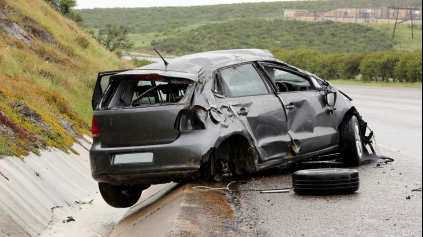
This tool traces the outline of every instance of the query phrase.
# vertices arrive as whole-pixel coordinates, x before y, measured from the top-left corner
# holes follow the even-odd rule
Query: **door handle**
[[[292,111],[296,109],[296,108],[295,104],[290,104],[286,106],[286,110],[287,109],[290,111]]]
[[[247,109],[243,108],[239,110],[241,111],[238,112],[238,115],[243,116],[247,116],[249,112]]]

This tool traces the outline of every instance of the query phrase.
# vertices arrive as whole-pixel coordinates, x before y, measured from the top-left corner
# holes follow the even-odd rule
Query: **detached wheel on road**
[[[99,183],[100,192],[102,196],[106,203],[115,208],[128,208],[136,204],[141,197],[142,191],[150,187],[150,185],[145,185],[123,186],[113,186],[109,184],[105,183]]]
[[[362,159],[363,159],[364,149],[363,143],[360,132],[360,125],[358,120],[356,116],[349,116],[344,119],[341,129],[340,133],[341,137],[342,157],[344,164],[351,167],[356,167],[360,166]]]
[[[293,178],[293,184],[295,193],[302,195],[337,195],[352,194],[359,190],[360,184],[359,177],[359,173],[357,170],[343,169],[317,169],[313,170],[308,170],[298,171],[294,173]]]

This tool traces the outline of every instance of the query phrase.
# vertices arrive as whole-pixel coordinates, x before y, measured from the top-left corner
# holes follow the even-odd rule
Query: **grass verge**
[[[403,87],[418,88],[422,88],[422,83],[410,83],[390,82],[375,82],[377,81],[367,82],[366,82],[362,80],[356,79],[354,80],[330,80],[329,82],[333,84],[355,85],[372,86],[377,86],[396,87]]]
[[[64,17],[58,12],[53,9],[43,0],[0,0],[0,10],[5,14],[9,21],[17,24],[28,33],[31,44],[27,45],[15,38],[0,31],[0,155],[24,157],[31,152],[39,155],[39,149],[47,149],[52,146],[69,153],[72,145],[84,134],[89,134],[92,113],[91,100],[98,73],[104,71],[135,68],[132,63],[119,58],[99,44],[87,31],[82,29],[74,22]]]

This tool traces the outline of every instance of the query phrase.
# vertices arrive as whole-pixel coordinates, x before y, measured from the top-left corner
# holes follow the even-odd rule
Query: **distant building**
[[[306,17],[310,15],[310,12],[306,10],[301,10],[289,9],[285,9],[284,12],[284,18],[287,19],[295,19],[297,17]]]
[[[326,18],[356,18],[377,19],[392,19],[396,18],[397,12],[399,10],[389,8],[385,6],[381,8],[344,8],[338,9],[328,12],[324,14]],[[411,14],[414,20],[422,20],[422,14],[421,10],[415,9],[417,10],[412,10],[410,15],[410,10],[401,9],[399,12],[399,18],[404,18],[411,19]]]

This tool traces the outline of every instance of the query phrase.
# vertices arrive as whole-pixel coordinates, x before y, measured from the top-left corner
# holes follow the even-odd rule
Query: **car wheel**
[[[340,133],[341,137],[342,157],[343,161],[347,166],[356,167],[360,166],[363,156],[364,152],[364,148],[362,139],[360,133],[360,125],[358,120],[356,116],[349,116],[344,119],[341,129]]]
[[[142,191],[150,187],[152,185],[145,185],[123,186],[113,186],[109,184],[105,183],[99,183],[99,189],[102,196],[106,203],[115,208],[128,208],[136,204],[141,197]]]
[[[295,193],[302,195],[335,195],[350,194],[354,193],[359,190],[360,185],[359,178],[359,174],[357,170],[343,169],[316,169],[312,170],[304,170],[295,172],[293,176],[293,184]]]

